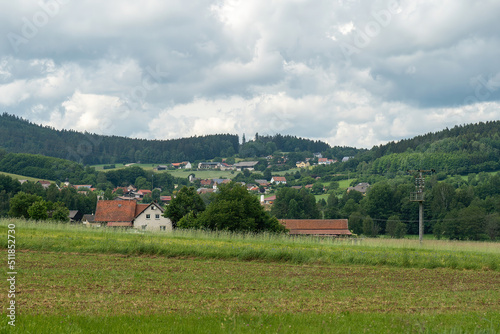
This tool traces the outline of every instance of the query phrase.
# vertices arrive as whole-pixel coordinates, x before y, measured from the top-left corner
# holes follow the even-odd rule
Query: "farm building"
[[[97,202],[94,223],[106,223],[106,226],[111,227],[129,227],[141,230],[152,231],[172,231],[172,223],[170,219],[162,216],[164,210],[157,203],[143,204],[138,203],[134,200],[102,200]]]
[[[290,231],[290,235],[311,235],[334,236],[348,236],[352,235],[348,228],[348,219],[283,219],[279,221]]]

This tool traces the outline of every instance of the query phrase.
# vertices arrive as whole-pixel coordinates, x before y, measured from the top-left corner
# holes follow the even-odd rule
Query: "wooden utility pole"
[[[422,173],[431,173],[436,171],[433,169],[431,170],[409,170],[406,172],[413,173],[417,172],[419,174],[415,178],[415,185],[416,191],[411,193],[410,194],[410,201],[419,203],[419,241],[421,245],[422,243],[424,231],[423,218],[423,207],[424,197],[425,179]]]

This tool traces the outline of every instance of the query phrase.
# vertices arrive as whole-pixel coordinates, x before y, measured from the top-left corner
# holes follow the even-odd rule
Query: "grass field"
[[[103,164],[89,166],[95,168],[96,171],[107,171],[126,168],[126,167],[128,167],[121,163],[116,163],[114,169],[108,169],[104,170],[103,167],[105,166],[112,165],[110,164]],[[137,166],[142,168],[146,170],[152,170],[159,165],[164,165],[160,163],[158,164],[141,164],[135,163],[130,166]]]
[[[416,240],[365,239],[356,241],[309,238],[291,238],[287,236],[177,231],[171,234],[141,234],[121,230],[89,229],[67,225],[39,224],[13,220],[1,220],[0,228],[4,236],[9,222],[16,225],[17,289],[17,331],[27,333],[120,333],[124,332],[151,333],[374,333],[432,333],[437,332],[460,333],[494,333],[500,331],[500,243],[425,241],[421,248]],[[1,240],[2,257],[7,258],[7,241]],[[2,313],[6,313],[7,295],[2,294]],[[7,320],[0,323],[0,331],[7,332]]]
[[[0,172],[0,174],[9,176],[14,179],[21,180],[27,180],[32,182],[36,182],[40,180],[45,180],[47,179],[42,179],[30,177],[25,176],[21,175],[8,173],[4,172]],[[55,181],[47,180],[48,181],[54,182]]]

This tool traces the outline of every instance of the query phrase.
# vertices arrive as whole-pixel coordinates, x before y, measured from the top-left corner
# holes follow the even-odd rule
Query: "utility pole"
[[[415,178],[415,185],[416,191],[411,193],[410,194],[410,201],[419,203],[419,241],[422,245],[423,235],[423,202],[425,201],[424,197],[425,179],[423,175],[425,173],[431,173],[436,171],[433,169],[431,170],[408,170],[407,173],[413,173],[417,172],[419,174]]]

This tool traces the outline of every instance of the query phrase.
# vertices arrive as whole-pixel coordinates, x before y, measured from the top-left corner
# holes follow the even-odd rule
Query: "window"
[[[151,214],[150,216],[150,214],[146,214],[146,219],[150,219]]]
[[[158,214],[156,214],[155,217],[155,219],[160,219],[160,215]]]
[[[160,226],[160,231],[166,231],[166,226]]]

